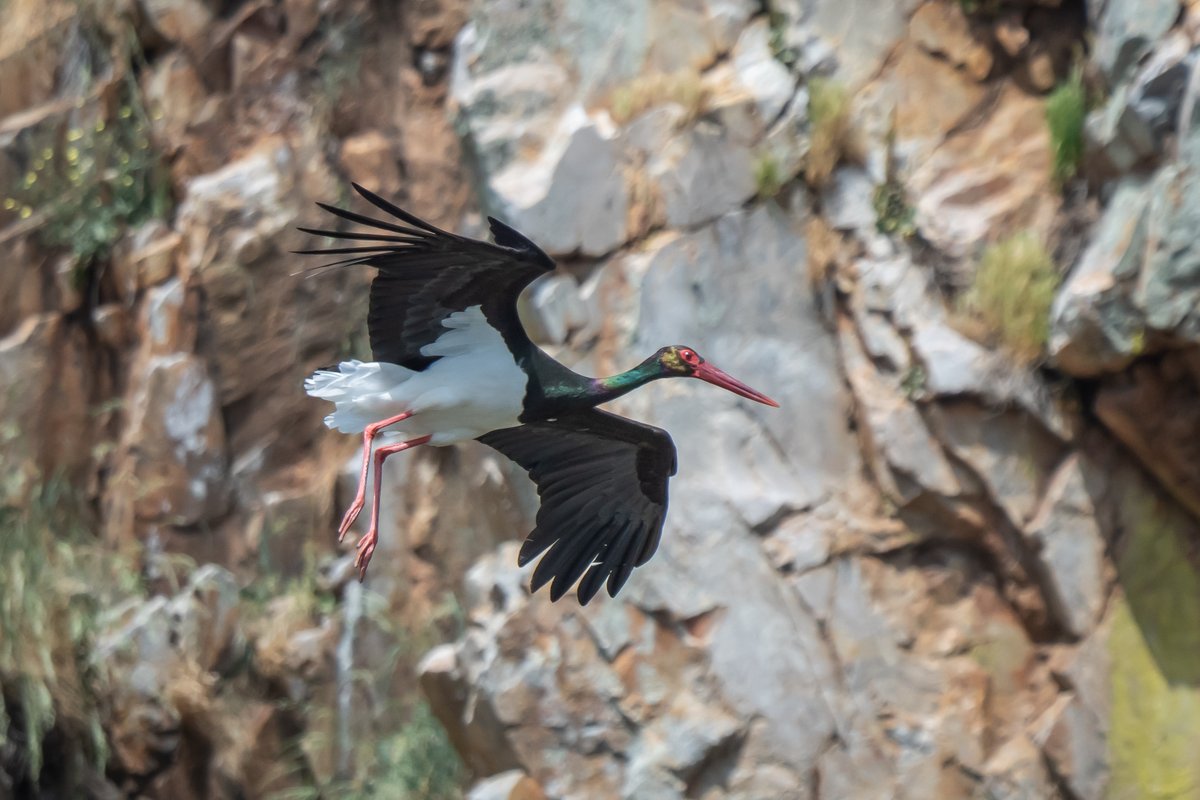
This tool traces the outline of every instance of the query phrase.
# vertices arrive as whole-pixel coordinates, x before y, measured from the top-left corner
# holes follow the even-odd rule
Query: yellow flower
[[[105,131],[105,123],[103,119],[99,119],[95,124],[94,128],[95,132],[99,133]]]
[[[122,119],[129,119],[132,115],[132,108],[129,106],[122,106],[119,111],[119,117]]]
[[[82,139],[83,135],[83,131],[77,128],[73,128],[68,132],[67,137],[68,141],[74,142]]]
[[[21,219],[28,219],[32,214],[32,208],[29,206],[23,206],[20,211],[19,215]]]
[[[3,206],[5,210],[13,210],[16,206],[16,202],[14,198],[6,198],[4,201]]]
[[[52,159],[53,155],[53,151],[51,147],[47,147],[42,150],[41,156],[42,161],[48,161]]]
[[[121,177],[121,184],[126,187],[131,187],[134,182],[133,177],[127,174]]]
[[[67,160],[70,164],[74,164],[78,162],[80,157],[80,150],[76,147],[73,146],[68,148],[67,153]]]
[[[30,171],[25,175],[24,182],[25,187],[27,188],[31,186],[35,183],[37,179],[37,175],[34,171]]]

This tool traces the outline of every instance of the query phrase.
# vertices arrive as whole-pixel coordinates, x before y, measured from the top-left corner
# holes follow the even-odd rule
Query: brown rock
[[[474,785],[467,795],[467,800],[546,800],[547,795],[539,783],[520,770],[512,770],[486,779]]]
[[[1104,424],[1115,434],[1185,507],[1200,515],[1200,415],[1196,399],[1200,391],[1200,353],[1192,350],[1169,353],[1156,360],[1138,362],[1131,371],[1107,380],[1097,397],[1095,411]]]
[[[127,247],[119,249],[114,255],[111,265],[111,273],[120,297],[127,302],[132,302],[141,290],[164,283],[176,270],[176,261],[181,251],[182,237],[178,233],[167,228],[161,220],[153,220],[133,232]]]
[[[275,48],[267,41],[256,35],[239,31],[232,36],[230,52],[230,66],[232,87],[236,91],[245,91],[246,89],[262,82],[268,71]]]
[[[916,222],[922,234],[939,249],[958,257],[973,253],[984,241],[1020,230],[1031,230],[1045,238],[1059,205],[1059,195],[1051,186],[1052,158],[1042,101],[1009,85],[981,123],[953,136],[914,171],[908,186],[916,206]]]
[[[116,304],[106,304],[93,308],[92,313],[92,323],[101,342],[112,351],[122,351],[128,348],[134,342],[131,316],[124,306]]]
[[[144,18],[154,31],[169,43],[183,46],[193,58],[200,58],[205,54],[214,25],[214,17],[207,4],[199,0],[138,0]]]
[[[418,0],[405,6],[407,28],[410,42],[415,46],[432,50],[438,50],[451,47],[457,34],[468,20],[468,3],[444,0]]]
[[[944,137],[960,123],[984,98],[984,89],[946,60],[933,56],[912,41],[900,44],[881,76],[866,87],[857,99],[857,104],[870,119],[865,122],[882,136],[894,126],[896,147],[912,154],[913,164],[919,164],[938,147]],[[937,102],[930,102],[930,98],[937,98]]]
[[[24,235],[0,244],[6,249],[6,257],[12,269],[0,269],[0,336],[6,336],[28,317],[49,310],[50,306],[49,290],[43,278],[43,271],[46,267],[45,257],[40,255],[31,238]],[[4,178],[0,168],[0,179]]]
[[[173,279],[162,285],[153,287],[147,291],[141,304],[137,335],[147,356],[166,356],[193,350],[196,340],[197,312],[194,294],[189,294],[179,279]]]
[[[1031,86],[1039,91],[1048,92],[1056,86],[1057,78],[1053,54],[1043,49],[1029,51],[1025,65],[1025,70]]]
[[[91,446],[95,433],[89,418],[86,365],[88,360],[81,334],[68,328],[56,313],[28,317],[8,336],[0,341],[0,426],[0,498],[20,498],[57,472],[76,478],[91,458]]]
[[[19,111],[50,100],[53,96],[60,63],[66,52],[65,45],[76,23],[78,8],[68,0],[13,0],[4,6],[4,35],[0,44],[0,69],[4,74],[4,80],[0,82],[0,119]]]
[[[385,193],[394,192],[400,185],[400,178],[396,148],[393,142],[379,130],[371,130],[347,138],[342,143],[339,160],[348,177],[371,191]]]
[[[294,46],[299,44],[316,30],[320,22],[321,17],[320,4],[319,0],[284,0],[283,7],[283,12],[286,22],[287,38]]]
[[[140,529],[138,522],[188,526],[215,519],[225,511],[228,501],[224,428],[214,388],[202,361],[185,353],[149,357],[142,373],[133,379],[128,424],[118,456],[118,476],[109,498],[113,519]]]
[[[993,33],[996,40],[1010,57],[1017,57],[1030,41],[1030,31],[1023,25],[1020,13],[1013,12],[1003,16],[994,24]]]
[[[931,54],[943,56],[956,66],[961,67],[975,80],[984,80],[991,71],[993,60],[990,48],[974,38],[960,2],[929,2],[921,6],[912,16],[909,26],[910,37],[922,48]]]

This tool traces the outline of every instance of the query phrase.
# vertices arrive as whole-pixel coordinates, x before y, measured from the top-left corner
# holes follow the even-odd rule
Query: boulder
[[[1142,57],[1150,51],[1156,41],[1174,25],[1180,13],[1181,3],[1177,0],[1109,0],[1100,7],[1099,13],[1091,9],[1097,28],[1094,57],[1111,85],[1118,85],[1129,74]]]
[[[1020,231],[1032,231],[1045,239],[1060,202],[1051,182],[1052,158],[1043,102],[1009,85],[988,113],[988,123],[952,135],[914,171],[908,186],[916,212],[914,221],[922,235],[942,251],[957,258],[973,256],[986,242]]]

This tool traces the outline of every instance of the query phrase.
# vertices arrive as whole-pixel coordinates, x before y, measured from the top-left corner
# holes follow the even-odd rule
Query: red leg
[[[381,447],[375,453],[375,464],[373,498],[371,519],[368,531],[359,541],[356,546],[358,553],[355,562],[361,582],[365,577],[366,570],[378,540],[378,527],[381,497],[382,470],[385,459],[391,454],[422,445],[430,441],[431,435],[425,435],[400,443]]]
[[[365,489],[370,461],[370,457],[373,441],[379,431],[386,427],[404,420],[412,416],[412,411],[403,413],[371,424],[365,427],[363,435],[363,453],[360,479],[354,500],[346,512],[338,529],[338,541],[341,542],[364,507],[365,501]]]

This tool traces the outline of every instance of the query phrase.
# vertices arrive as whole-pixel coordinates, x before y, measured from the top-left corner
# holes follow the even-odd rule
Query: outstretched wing
[[[322,203],[317,204],[336,216],[386,233],[341,231],[300,228],[307,233],[368,244],[295,251],[299,254],[332,255],[345,257],[317,269],[353,265],[370,265],[379,269],[370,291],[368,327],[374,359],[420,370],[436,359],[419,352],[446,332],[441,322],[449,315],[478,304],[491,325],[502,332],[510,349],[529,345],[517,316],[516,301],[521,291],[538,276],[554,269],[554,262],[530,240],[498,220],[488,217],[495,244],[460,236],[438,229],[355,183],[354,189],[373,205],[397,219],[399,223],[376,219]]]
[[[545,552],[531,579],[532,592],[552,580],[550,599],[559,600],[579,578],[578,598],[585,605],[606,581],[609,595],[616,596],[634,568],[647,562],[657,549],[667,507],[669,477],[676,471],[676,450],[666,431],[596,409],[488,433],[478,438],[527,470],[542,499],[535,527],[520,549],[519,560],[521,567]]]

